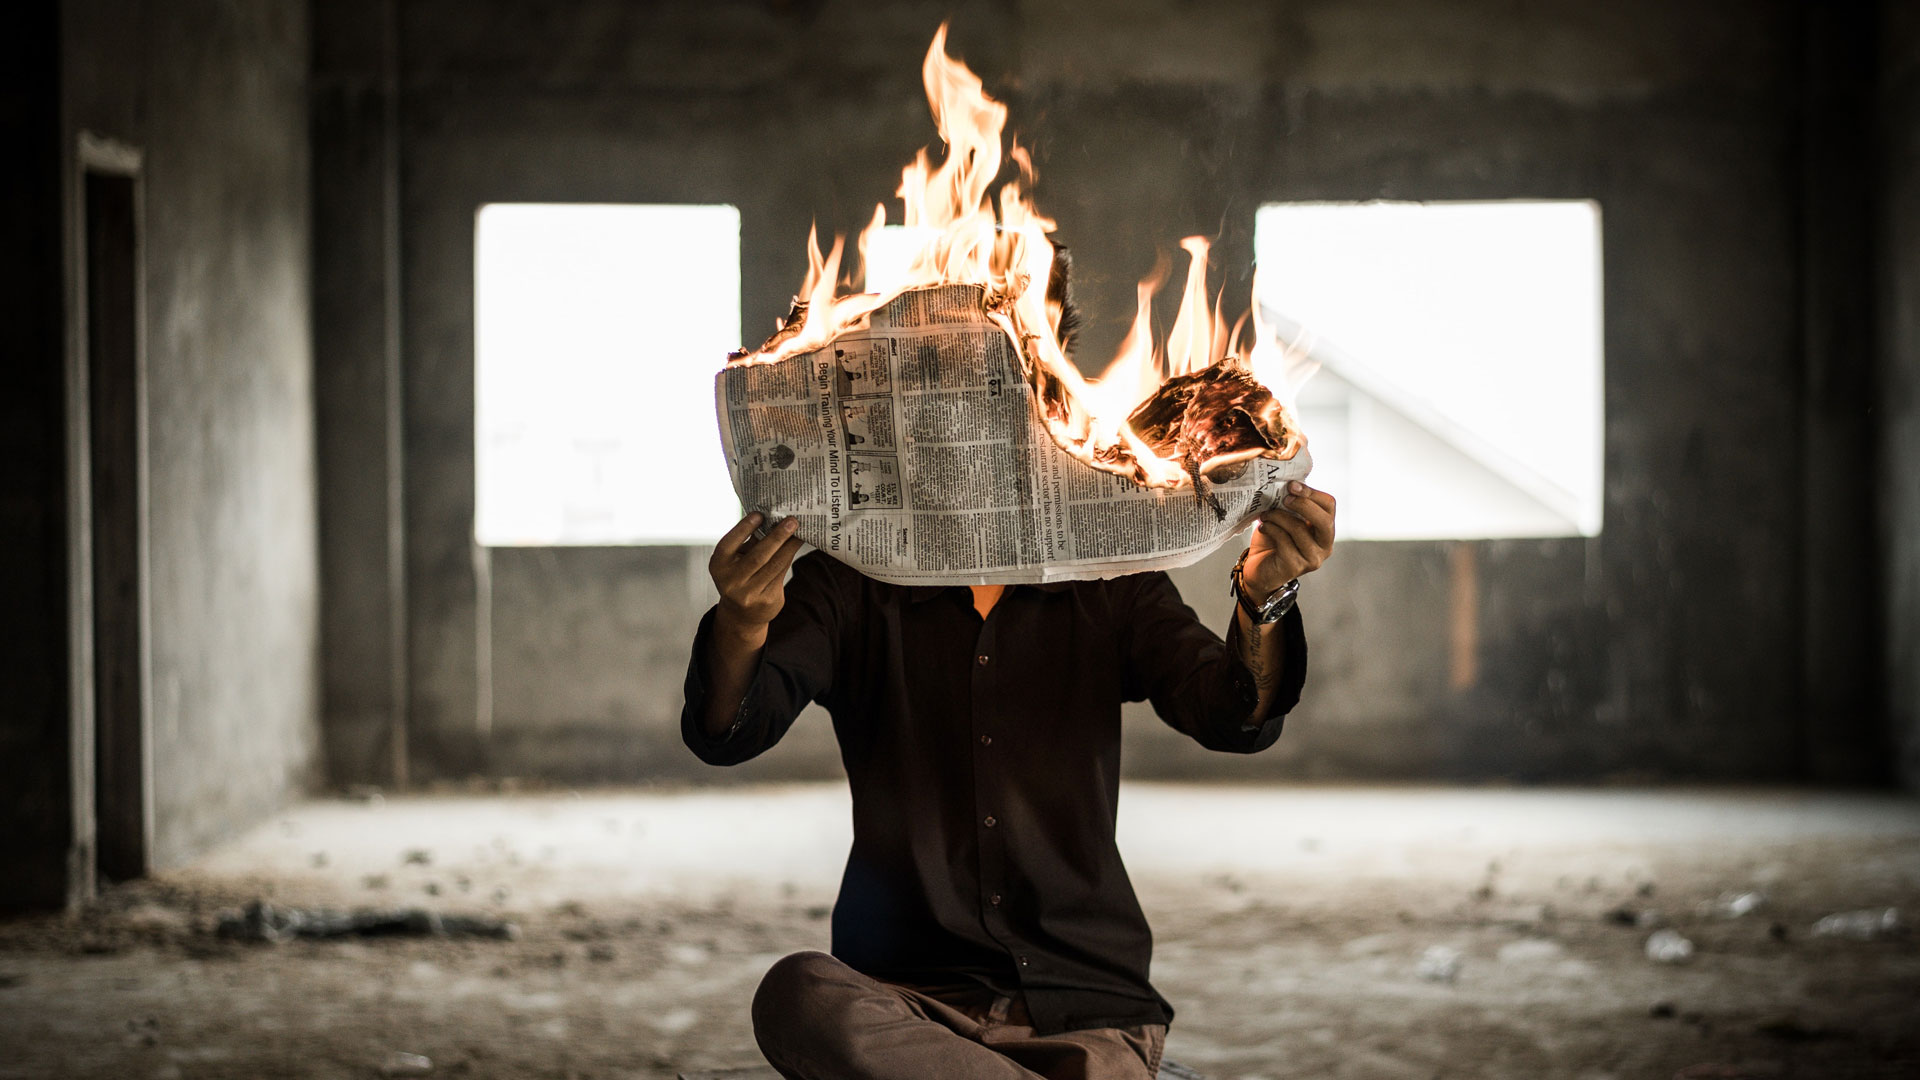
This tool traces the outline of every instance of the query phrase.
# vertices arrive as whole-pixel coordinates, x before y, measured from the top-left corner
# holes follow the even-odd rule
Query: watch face
[[[1281,587],[1262,605],[1258,614],[1261,622],[1274,621],[1283,616],[1291,607],[1298,588],[1298,583],[1296,579]]]

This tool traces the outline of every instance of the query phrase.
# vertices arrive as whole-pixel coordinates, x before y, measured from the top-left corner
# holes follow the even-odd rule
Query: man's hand
[[[703,726],[709,738],[720,738],[735,724],[761,651],[766,644],[769,624],[783,607],[785,576],[801,545],[794,517],[785,518],[757,540],[752,535],[765,517],[753,511],[720,538],[709,561],[709,570],[720,596],[707,655],[711,692]]]
[[[1289,581],[1318,569],[1331,554],[1335,536],[1335,498],[1295,480],[1279,506],[1258,519],[1242,569],[1242,579],[1250,597],[1257,599],[1271,595]]]
[[[784,605],[784,578],[801,546],[797,520],[789,516],[772,527],[764,537],[756,538],[752,535],[765,518],[758,512],[751,512],[724,535],[717,544],[709,562],[709,571],[720,596],[715,629],[731,644],[740,643],[756,649],[765,641],[766,628]]]

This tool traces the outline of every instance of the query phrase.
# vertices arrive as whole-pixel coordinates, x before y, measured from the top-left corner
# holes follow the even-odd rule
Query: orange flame
[[[1198,479],[1192,465],[1155,453],[1131,427],[1127,418],[1171,378],[1196,374],[1232,355],[1256,363],[1262,351],[1257,316],[1252,353],[1235,348],[1241,326],[1229,331],[1206,295],[1208,241],[1196,236],[1181,241],[1190,259],[1183,299],[1163,350],[1154,348],[1150,303],[1169,273],[1165,260],[1139,286],[1137,315],[1117,355],[1098,380],[1087,380],[1064,353],[1056,335],[1059,312],[1049,310],[1045,294],[1054,259],[1054,222],[1038,212],[1028,195],[1036,177],[1030,155],[1016,140],[1003,156],[1002,139],[1008,108],[986,94],[980,77],[946,53],[947,25],[942,24],[922,62],[925,90],[946,154],[937,166],[924,147],[904,169],[896,194],[904,206],[903,224],[923,238],[901,281],[888,290],[836,293],[845,238],[841,237],[823,254],[815,231],[809,230],[807,274],[792,312],[761,348],[735,357],[734,364],[772,363],[824,347],[843,333],[864,327],[871,313],[908,289],[964,283],[985,288],[987,313],[1019,346],[1049,434],[1063,449],[1087,464],[1152,486],[1177,487]],[[849,278],[865,288],[869,253],[888,216],[882,203],[857,239],[859,264]],[[996,201],[988,193],[1009,159],[1018,175],[1002,184]],[[1299,442],[1297,425],[1289,425],[1292,435],[1281,457],[1292,457]]]

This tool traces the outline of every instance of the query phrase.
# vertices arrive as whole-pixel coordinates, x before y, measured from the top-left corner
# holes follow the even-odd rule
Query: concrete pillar
[[[313,6],[313,74],[310,107],[313,176],[316,396],[320,483],[324,744],[332,783],[406,784],[407,630],[402,473],[399,259],[398,46],[394,0],[344,0]]]
[[[1874,508],[1877,454],[1871,415],[1875,406],[1873,288],[1874,249],[1874,37],[1878,15],[1874,0],[1854,0],[1805,8],[1800,135],[1801,341],[1803,352],[1800,410],[1802,437],[1793,443],[1800,470],[1802,531],[1798,591],[1802,643],[1800,710],[1804,778],[1825,782],[1885,782],[1889,775],[1879,673],[1881,663]]]
[[[1880,283],[1879,401],[1876,409],[1882,468],[1879,485],[1883,617],[1887,628],[1884,669],[1887,707],[1897,745],[1900,776],[1910,789],[1920,790],[1920,6],[1888,0],[1882,6],[1880,73]]]

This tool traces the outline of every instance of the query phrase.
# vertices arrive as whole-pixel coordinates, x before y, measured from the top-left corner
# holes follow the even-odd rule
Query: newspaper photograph
[[[969,284],[909,290],[872,313],[868,326],[844,334],[824,348],[771,363],[729,366],[715,377],[720,439],[742,508],[761,511],[770,522],[793,515],[801,539],[873,578],[897,584],[952,585],[1036,583],[1101,578],[1188,565],[1209,554],[1277,504],[1288,482],[1307,477],[1312,463],[1304,447],[1290,461],[1256,457],[1229,480],[1206,483],[1204,490],[1151,488],[1087,465],[1058,447],[1041,424],[1011,340],[983,311],[984,289]]]

